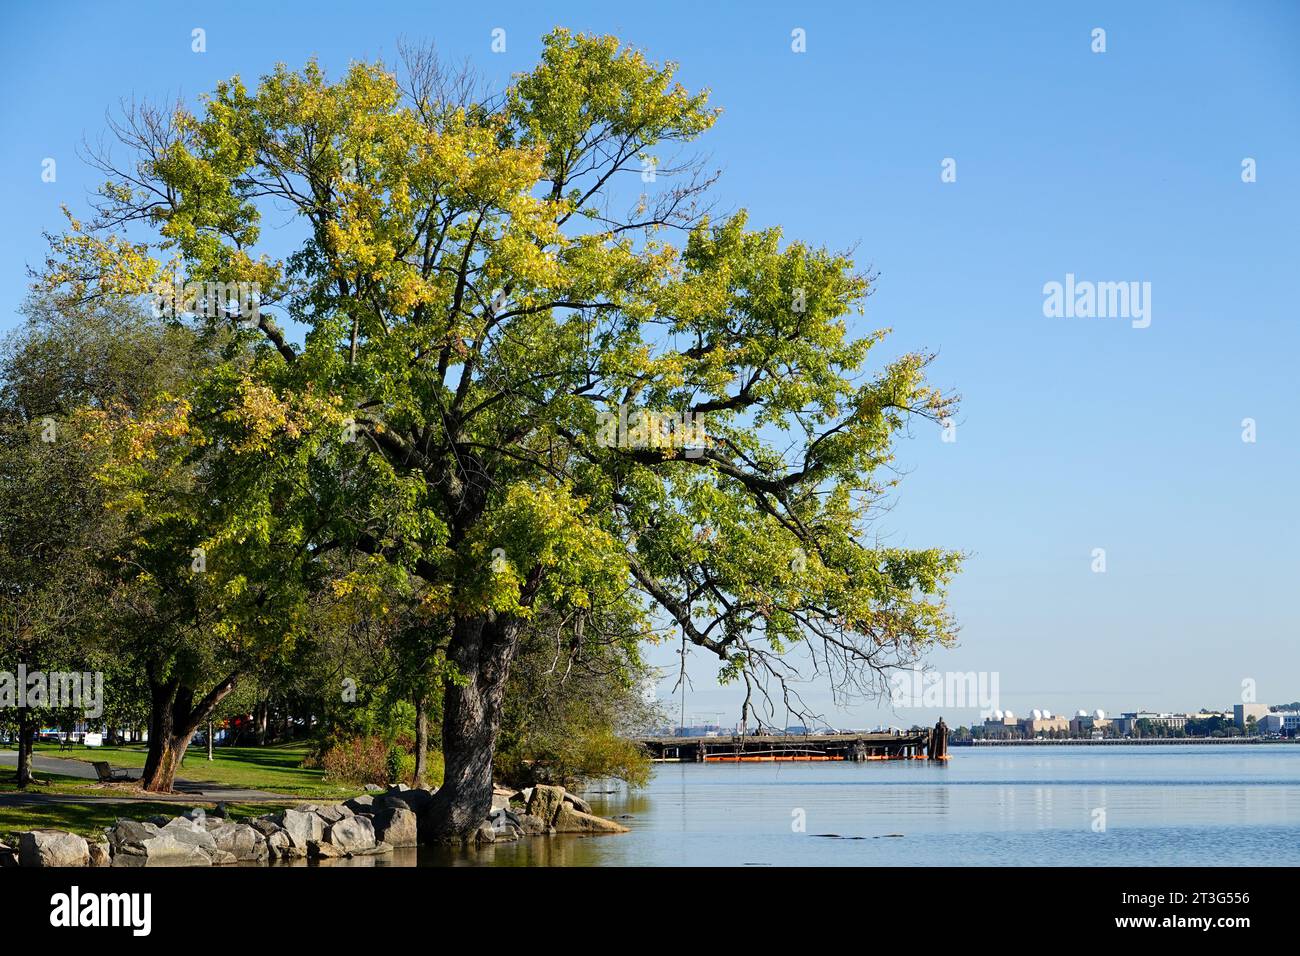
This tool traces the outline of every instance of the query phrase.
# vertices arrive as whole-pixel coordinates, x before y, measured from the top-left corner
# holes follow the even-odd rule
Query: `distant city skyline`
[[[952,727],[982,722],[984,716],[974,708],[913,708],[892,715],[892,720],[881,721],[870,726],[928,725],[942,717]],[[1188,715],[1209,714],[1232,714],[1235,703],[1216,709],[1209,705],[1158,710],[1141,706],[1112,709],[1101,708],[1058,711],[1048,708],[1038,708],[1044,715],[1070,719],[1080,716],[1090,716],[1100,709],[1108,720],[1128,714]],[[684,722],[677,713],[668,713],[669,721],[660,725],[665,727],[695,729],[710,727],[732,729],[740,727],[739,719],[732,720],[724,711],[693,712],[688,710]],[[827,727],[844,730],[865,730],[870,728],[864,725],[817,721],[805,724],[794,723],[786,724],[779,722],[764,724],[779,729],[801,726],[812,728]],[[1291,712],[1289,706],[1300,702],[1300,692],[1294,699],[1272,703],[1262,702],[1266,712]],[[1016,718],[1029,718],[1035,709],[1031,707],[1023,711],[1009,708]],[[953,720],[947,718],[951,715],[965,715]],[[922,713],[931,713],[927,719]]]

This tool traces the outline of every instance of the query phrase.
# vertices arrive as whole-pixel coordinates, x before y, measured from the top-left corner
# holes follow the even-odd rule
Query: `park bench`
[[[113,770],[108,762],[104,761],[99,761],[91,763],[97,774],[99,782],[103,783],[130,780],[129,771],[125,769]]]

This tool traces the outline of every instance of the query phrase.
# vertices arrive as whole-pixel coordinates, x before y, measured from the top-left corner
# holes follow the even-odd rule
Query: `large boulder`
[[[260,817],[249,821],[249,825],[263,834],[264,837],[269,837],[274,834],[279,832],[283,832],[283,828],[270,819],[265,817]]]
[[[372,849],[376,846],[375,828],[370,816],[356,815],[332,824],[325,833],[324,840],[344,852],[350,854]]]
[[[373,805],[376,815],[390,809],[413,809],[410,805],[404,798],[405,794],[399,794],[395,792],[392,792],[375,798]]]
[[[116,843],[112,858],[112,867],[175,867],[210,866],[217,851],[210,835],[181,827],[169,827],[161,828],[156,834],[141,839],[128,841],[120,840]]]
[[[425,812],[429,805],[435,791],[423,788],[414,788],[401,793],[401,798],[406,804],[417,816]]]
[[[520,838],[525,833],[519,821],[519,816],[507,808],[496,809],[490,816],[489,821],[493,826],[495,842],[513,841]]]
[[[161,830],[179,830],[192,833],[207,833],[207,828],[202,817],[193,818],[188,816],[179,816],[162,825]]]
[[[105,830],[112,854],[116,853],[124,844],[137,843],[157,835],[160,831],[158,826],[152,823],[123,819],[119,819],[113,827]]]
[[[220,853],[229,855],[229,862],[265,862],[268,856],[268,848],[266,839],[258,830],[246,824],[232,823],[228,822],[208,830],[214,841],[216,848]]]
[[[574,809],[583,813],[590,814],[593,812],[589,803],[573,794],[566,791],[563,796],[564,803],[569,805]]]
[[[291,809],[286,809],[271,815],[269,819],[287,832],[295,848],[300,849],[305,855],[309,841],[322,839],[324,831],[324,822],[314,813]]]
[[[329,842],[312,840],[309,844],[308,851],[308,858],[316,860],[329,860],[339,858],[343,858],[347,856],[345,852]]]
[[[533,790],[527,805],[526,813],[540,818],[549,824],[554,820],[562,805],[565,792],[563,787],[543,785],[537,785]]]
[[[174,819],[159,829],[160,836],[172,835],[178,844],[195,848],[208,856],[210,863],[216,860],[219,854],[215,839],[206,826],[203,817],[180,816]],[[169,863],[165,865],[180,865]],[[192,865],[205,865],[200,863]]]
[[[344,818],[344,817],[353,815],[352,810],[340,804],[335,804],[317,808],[314,813],[319,817],[324,825],[327,826]]]
[[[364,794],[345,801],[344,805],[355,814],[373,814],[377,811],[374,805],[375,799],[372,795]]]
[[[206,827],[185,818],[178,818],[160,829],[160,834],[174,833],[183,842],[206,849],[215,849],[216,844],[212,835]]]
[[[18,864],[18,853],[17,849],[6,844],[0,842],[0,868],[11,867],[16,867]]]
[[[299,848],[293,842],[286,830],[279,829],[266,836],[268,856],[273,859],[288,859],[301,858],[307,855],[310,841],[307,848]]]
[[[523,835],[530,836],[545,835],[554,831],[550,825],[539,817],[528,814],[519,814],[516,818]]]
[[[621,833],[628,832],[627,828],[610,820],[576,810],[566,804],[561,806],[552,824],[557,833]]]
[[[398,807],[393,807],[382,811],[373,818],[373,823],[376,840],[385,842],[394,847],[409,847],[418,845],[418,818],[412,810]]]
[[[36,830],[22,833],[19,839],[19,862],[22,867],[84,867],[90,864],[90,851],[86,840],[74,834],[55,830]]]

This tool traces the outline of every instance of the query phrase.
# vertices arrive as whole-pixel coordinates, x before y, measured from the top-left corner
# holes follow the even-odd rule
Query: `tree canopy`
[[[346,554],[349,573],[334,587],[394,589],[409,599],[426,658],[438,660],[447,779],[432,808],[431,832],[462,838],[483,819],[511,663],[530,623],[544,614],[565,621],[579,646],[588,623],[618,619],[651,639],[667,626],[718,657],[721,676],[772,702],[773,689],[798,712],[795,659],[807,660],[842,691],[872,691],[882,672],[954,637],[942,594],[961,557],[949,550],[880,546],[870,536],[875,511],[890,491],[893,436],[912,418],[944,419],[954,399],[925,382],[928,354],[873,361],[885,333],[853,331],[871,283],[846,255],[749,227],[745,212],[718,218],[705,207],[712,179],[699,161],[673,158],[718,120],[705,92],[684,89],[674,69],[612,39],[555,30],[545,38],[539,64],[498,96],[485,96],[426,51],[407,51],[401,70],[358,62],[334,82],[317,63],[275,69],[251,88],[237,77],[218,85],[201,109],[138,107],[113,125],[131,159],[96,158],[107,178],[92,217],[53,237],[42,285],[67,301],[150,294],[168,308],[194,311],[241,343],[187,392],[102,429],[111,438],[116,496],[136,516],[139,562],[151,582],[167,582],[241,646],[269,646],[293,628],[323,563]],[[296,238],[288,255],[273,255],[262,224],[272,213]],[[193,549],[203,548],[209,577],[188,573]],[[177,276],[217,296],[178,294]]]

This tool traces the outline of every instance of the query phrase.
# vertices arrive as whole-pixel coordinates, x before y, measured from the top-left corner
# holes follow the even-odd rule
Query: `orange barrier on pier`
[[[844,757],[836,755],[761,754],[749,755],[742,755],[729,754],[725,755],[708,755],[704,756],[704,762],[800,762],[823,761],[843,761]]]

